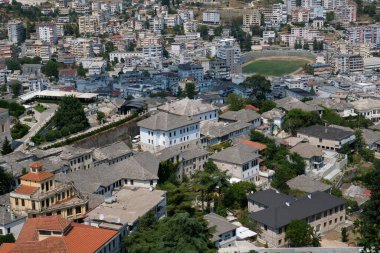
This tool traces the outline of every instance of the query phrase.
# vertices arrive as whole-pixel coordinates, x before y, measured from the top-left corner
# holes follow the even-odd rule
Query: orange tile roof
[[[36,187],[24,185],[20,185],[15,191],[15,193],[26,195],[30,195],[35,192],[38,188]]]
[[[51,216],[47,217],[31,218],[27,219],[15,244],[14,248],[6,252],[9,253],[33,253],[37,252],[42,253],[90,253],[95,252],[113,238],[118,233],[116,231],[94,227],[82,224],[72,223],[67,220],[63,222],[64,219],[57,216]],[[69,223],[72,227],[64,236],[55,236],[49,237],[40,241],[38,239],[38,229],[42,224],[46,230],[47,226],[50,228],[52,220],[58,221],[65,224]],[[55,223],[52,227],[58,226]],[[58,224],[60,227],[62,224]]]
[[[33,168],[40,168],[44,165],[43,164],[42,162],[35,162],[31,163],[30,167]]]
[[[44,217],[43,219],[39,219],[36,225],[36,229],[39,230],[62,231],[68,226],[71,224],[71,221],[67,219],[65,219],[60,216],[50,216],[48,217]]]
[[[259,108],[256,107],[252,105],[248,104],[246,106],[245,104],[245,109],[254,110],[252,111],[259,112]]]
[[[30,172],[20,177],[21,180],[31,181],[35,182],[38,182],[42,181],[51,177],[53,177],[54,174],[50,172],[46,171],[40,171],[40,172],[33,173],[35,172]]]
[[[240,143],[244,144],[249,146],[260,150],[261,151],[267,148],[267,145],[257,142],[255,142],[247,140],[241,140]]]
[[[14,243],[2,243],[4,244],[0,245],[0,252],[3,253],[7,253],[9,252],[16,247],[16,244]]]

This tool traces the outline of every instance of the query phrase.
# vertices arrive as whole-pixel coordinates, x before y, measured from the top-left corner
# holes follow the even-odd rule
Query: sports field
[[[310,63],[309,61],[301,59],[261,59],[250,62],[243,66],[243,74],[260,74],[266,76],[281,76],[289,74],[294,72],[305,65],[306,63]]]

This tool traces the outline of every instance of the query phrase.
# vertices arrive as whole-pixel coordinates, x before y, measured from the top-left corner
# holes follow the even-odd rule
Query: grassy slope
[[[259,60],[249,63],[243,67],[243,73],[255,73],[267,76],[280,76],[284,75],[289,74],[304,66],[307,62],[308,61],[302,60],[291,60],[279,59],[277,60]]]

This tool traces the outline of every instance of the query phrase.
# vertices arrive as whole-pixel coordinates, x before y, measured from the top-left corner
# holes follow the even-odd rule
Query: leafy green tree
[[[11,129],[11,135],[13,139],[20,139],[27,134],[30,128],[29,126],[25,124],[21,124],[20,120],[19,122],[18,120],[13,127]]]
[[[204,25],[199,25],[197,29],[197,32],[199,32],[202,39],[204,40],[208,40],[208,35],[209,37],[208,33],[209,31],[208,26]]]
[[[0,169],[0,194],[2,195],[7,193],[11,191],[13,186],[14,178],[12,174],[5,171],[1,168]]]
[[[99,123],[103,123],[102,122],[105,117],[105,113],[100,111],[97,111],[97,120]]]
[[[8,154],[12,152],[13,152],[13,150],[10,142],[7,137],[5,137],[2,147],[1,154],[4,155]]]
[[[248,204],[247,199],[247,193],[256,191],[256,187],[254,183],[242,181],[240,182],[234,183],[228,188],[224,194],[224,198],[223,202],[226,207],[231,208],[239,209],[240,208],[246,208]]]
[[[7,69],[12,71],[17,70],[21,70],[21,66],[19,62],[17,60],[13,59],[9,59],[5,61],[5,63],[7,67]]]
[[[154,252],[158,253],[179,252],[206,252],[212,247],[209,243],[209,239],[210,235],[205,221],[190,217],[189,213],[178,213],[172,217],[166,218],[156,222],[151,217],[142,222],[145,226],[140,228],[140,221],[136,230],[129,236],[125,237],[125,245],[129,253],[147,253]]]
[[[54,125],[59,132],[62,128],[67,127],[69,128],[71,133],[78,132],[85,129],[89,126],[88,120],[85,114],[83,106],[77,98],[73,96],[68,96],[63,98],[56,113],[53,118]]]
[[[341,230],[342,243],[343,242],[348,242],[348,234],[346,226],[345,228],[344,226]]]
[[[371,196],[369,200],[363,204],[363,206],[358,223],[358,232],[361,234],[360,243],[364,248],[366,250],[372,250],[375,252],[380,252],[380,214],[379,216],[380,210],[380,160],[374,160],[374,169],[367,173],[362,179],[363,182],[368,189],[371,190]]]
[[[10,234],[4,235],[0,235],[0,245],[2,245],[4,243],[15,243],[16,240],[15,239],[12,233]]]
[[[86,69],[84,69],[83,65],[81,62],[77,68],[77,75],[82,77],[86,77],[86,73],[87,73]]]
[[[220,25],[214,28],[214,35],[217,36],[221,36],[223,31],[223,27],[224,26]]]
[[[0,100],[0,108],[5,108],[9,110],[9,114],[12,116],[17,118],[18,117],[22,115],[25,111],[25,107],[17,103],[17,102],[5,100]]]
[[[312,228],[306,221],[302,220],[294,220],[289,223],[286,230],[285,235],[286,240],[289,240],[291,246],[294,247],[302,247],[309,246],[313,245],[313,230]]]
[[[251,89],[251,95],[256,97],[256,98],[260,100],[264,100],[266,99],[266,95],[271,92],[271,82],[264,77],[265,76],[258,75],[254,75],[249,77],[241,84],[245,87]]]
[[[52,60],[50,60],[42,67],[42,71],[46,76],[51,77],[53,77],[58,78],[59,70],[59,65],[56,61]]]
[[[191,99],[195,99],[194,98],[197,93],[195,89],[196,88],[194,83],[187,83],[186,82],[185,87],[186,96]]]
[[[21,83],[17,81],[14,81],[10,84],[14,99],[15,98],[16,98],[20,95],[21,89],[22,88]]]
[[[165,161],[160,162],[158,173],[158,179],[159,177],[158,183],[161,184],[168,182],[170,182],[174,184],[177,182],[176,174],[177,172],[178,164],[176,164],[169,160]]]
[[[228,109],[231,111],[238,111],[244,108],[245,103],[245,99],[241,96],[235,93],[230,93],[227,98]]]
[[[308,112],[298,109],[293,109],[289,111],[288,112],[286,116],[283,128],[288,132],[289,132],[293,135],[295,135],[297,130],[300,128],[305,127],[312,126],[310,125],[320,124],[321,122],[319,115],[317,112]]]
[[[327,23],[331,23],[335,18],[335,13],[332,11],[330,11],[326,13],[326,21]]]

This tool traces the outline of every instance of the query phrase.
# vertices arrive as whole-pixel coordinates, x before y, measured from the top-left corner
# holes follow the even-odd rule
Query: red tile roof
[[[37,252],[42,253],[90,253],[95,252],[100,248],[111,240],[118,233],[116,231],[98,228],[82,224],[72,223],[70,221],[62,222],[63,219],[56,216],[52,216],[50,217],[44,217],[27,219],[16,242],[12,249],[9,245],[9,250],[4,252],[11,253],[33,253]],[[52,236],[39,241],[37,228],[42,225],[50,227],[50,221],[52,220],[61,221],[58,223],[69,223],[72,227],[64,236]],[[57,225],[55,223],[53,227]]]
[[[54,174],[50,172],[45,171],[41,171],[39,172],[30,172],[20,177],[21,180],[31,181],[36,182],[40,182],[54,176]]]
[[[256,107],[252,105],[248,104],[249,105],[245,105],[245,109],[254,110],[252,111],[259,112],[259,108]]]
[[[267,145],[257,142],[255,142],[247,140],[241,140],[240,143],[247,145],[254,148],[259,149],[259,151],[261,151],[267,148]]]
[[[35,192],[38,188],[36,187],[24,185],[20,185],[15,191],[15,193],[26,195],[30,195]]]
[[[30,167],[33,168],[40,168],[44,165],[43,164],[42,162],[35,162],[31,163]]]
[[[39,219],[35,227],[36,227],[37,230],[43,230],[58,231],[62,231],[66,229],[71,223],[71,221],[67,219],[65,219],[60,216],[51,216],[47,217],[42,218],[44,219]]]
[[[3,243],[0,247],[0,252],[4,253],[8,253],[9,252],[16,247],[16,244],[14,243]]]

